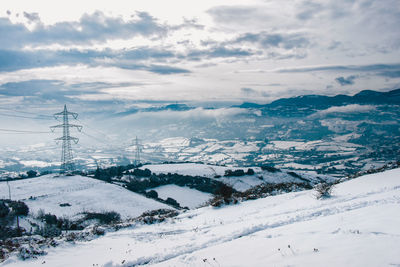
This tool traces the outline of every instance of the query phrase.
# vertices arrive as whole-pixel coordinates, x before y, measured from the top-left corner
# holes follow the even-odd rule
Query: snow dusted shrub
[[[93,219],[97,220],[101,223],[104,224],[108,224],[120,221],[121,218],[119,213],[113,211],[109,211],[109,212],[100,213],[92,212],[86,212],[85,215],[84,220],[93,220]]]
[[[19,248],[19,252],[18,255],[20,259],[24,260],[32,258],[37,258],[37,256],[44,255],[46,254],[46,252],[39,248],[40,247],[36,244],[24,244]]]
[[[317,199],[328,198],[330,197],[334,186],[334,184],[325,182],[321,182],[323,183],[316,184],[314,188],[316,192],[316,197]]]
[[[214,195],[213,199],[211,199],[209,203],[211,206],[218,207],[222,206],[224,204],[228,204],[233,202],[235,204],[239,201],[235,198],[233,198],[233,195],[235,191],[231,186],[224,184],[223,184],[218,187],[218,188],[214,193]]]
[[[164,209],[160,209],[156,210],[148,211],[145,212],[140,216],[135,219],[146,224],[151,224],[161,222],[168,218],[172,218],[178,215],[179,214],[176,210]]]
[[[104,235],[105,233],[105,229],[101,227],[97,226],[94,226],[92,229],[92,234],[97,235]]]
[[[267,171],[273,173],[277,172],[281,172],[282,171],[272,166],[266,165],[262,165],[261,168],[262,170]]]
[[[62,231],[54,225],[48,224],[46,224],[42,227],[40,227],[35,230],[34,234],[41,235],[39,236],[46,237],[56,237],[61,235]]]

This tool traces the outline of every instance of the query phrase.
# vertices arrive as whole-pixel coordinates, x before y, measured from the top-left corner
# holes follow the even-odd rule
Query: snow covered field
[[[227,166],[221,166],[192,163],[180,163],[178,164],[163,164],[145,165],[140,168],[143,169],[149,169],[153,173],[159,174],[175,173],[182,175],[200,176],[204,177],[213,178],[217,175],[222,176],[219,178],[215,178],[215,179],[230,185],[235,189],[239,191],[244,191],[262,183],[284,183],[295,182],[300,183],[304,181],[290,175],[284,170],[276,172],[263,171],[260,167],[249,167],[255,171],[255,175],[246,175],[238,177],[234,176],[230,177],[224,177],[225,171],[230,170],[234,171],[240,169],[247,173],[248,167],[243,168]],[[331,181],[335,178],[325,175],[316,175],[305,172],[298,172],[302,177],[312,182],[318,183],[320,180],[317,176],[327,181]],[[262,179],[258,178],[262,176]]]
[[[144,211],[162,208],[172,208],[169,206],[127,190],[119,186],[106,183],[102,181],[80,176],[54,177],[54,175],[46,175],[36,178],[12,181],[9,182],[11,190],[11,199],[16,200],[22,200],[29,206],[30,212],[35,214],[41,209],[58,217],[61,216],[72,217],[82,212],[87,211],[103,212],[104,211],[114,211],[120,213],[122,218],[127,218],[140,216]],[[4,199],[8,199],[8,188],[5,182],[0,182],[0,198]],[[63,203],[68,203],[72,206],[59,207]]]
[[[50,248],[47,255],[34,260],[20,261],[14,257],[3,262],[2,266],[135,266],[143,265],[154,266],[313,266],[400,266],[400,169],[395,169],[386,172],[368,175],[337,185],[330,199],[316,200],[314,191],[295,192],[246,202],[240,204],[218,208],[207,207],[188,211],[163,223],[152,225],[141,225],[110,233],[89,242],[68,243],[55,248]]]
[[[191,209],[196,208],[203,204],[212,198],[212,194],[207,193],[199,191],[195,189],[192,189],[188,187],[183,187],[171,184],[157,187],[152,189],[158,193],[158,197],[165,200],[169,197],[174,199],[183,207],[187,207]]]
[[[200,176],[213,178],[216,175],[224,175],[225,171],[229,169],[231,170],[242,169],[246,171],[249,168],[240,168],[230,167],[211,165],[192,163],[181,163],[177,164],[163,164],[145,165],[140,168],[145,170],[145,168],[150,169],[152,173],[160,174],[161,173],[175,173],[183,175]]]

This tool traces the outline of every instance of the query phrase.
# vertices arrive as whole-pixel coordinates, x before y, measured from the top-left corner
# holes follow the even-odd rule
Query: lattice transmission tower
[[[79,132],[83,129],[81,125],[71,124],[69,122],[69,116],[72,116],[72,118],[77,119],[78,115],[77,113],[71,112],[68,111],[66,105],[64,105],[64,111],[54,114],[55,120],[62,116],[63,120],[63,123],[58,125],[52,126],[50,128],[53,133],[56,128],[63,128],[63,136],[55,139],[57,143],[62,140],[62,150],[61,161],[60,174],[71,174],[75,170],[75,166],[73,160],[71,145],[71,140],[76,144],[78,143],[79,139],[75,137],[70,136],[70,128],[76,128]]]
[[[140,144],[140,140],[139,140],[136,135],[136,137],[133,141],[133,145],[135,146],[135,154],[134,165],[136,166],[140,164],[141,158],[142,145]]]

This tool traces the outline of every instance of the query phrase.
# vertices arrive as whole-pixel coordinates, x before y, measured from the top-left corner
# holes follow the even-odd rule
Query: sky
[[[0,8],[0,105],[44,106],[71,103],[78,105],[104,105],[108,103],[140,103],[187,102],[245,102],[268,103],[277,98],[311,94],[335,95],[340,93],[352,94],[365,89],[386,91],[400,87],[400,35],[398,29],[400,22],[400,2],[396,0],[341,0],[309,1],[300,0],[200,1],[175,0],[165,1],[86,1],[2,0]]]

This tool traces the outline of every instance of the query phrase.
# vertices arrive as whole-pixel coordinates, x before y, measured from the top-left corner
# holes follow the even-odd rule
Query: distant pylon
[[[53,133],[56,128],[63,128],[63,136],[55,139],[57,143],[57,141],[62,141],[62,150],[61,161],[60,174],[68,174],[72,173],[75,169],[71,147],[71,139],[76,144],[78,143],[79,139],[75,137],[70,136],[70,128],[73,127],[77,128],[78,132],[82,130],[82,126],[73,124],[69,124],[69,116],[71,116],[75,119],[77,119],[78,115],[77,113],[71,112],[68,111],[66,105],[64,105],[64,109],[62,112],[54,114],[55,119],[61,116],[63,117],[63,124],[58,125],[49,127]]]
[[[135,153],[134,165],[136,166],[140,164],[141,158],[141,145],[139,140],[136,135],[136,138],[134,139]]]

